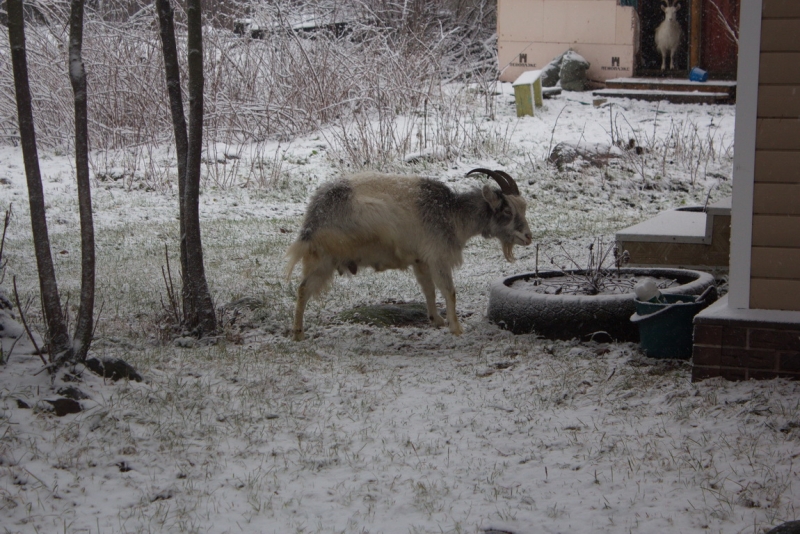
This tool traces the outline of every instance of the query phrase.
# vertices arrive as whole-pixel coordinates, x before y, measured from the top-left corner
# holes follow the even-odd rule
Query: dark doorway
[[[664,14],[661,8],[666,2],[659,0],[638,0],[638,11],[640,26],[640,43],[637,60],[637,76],[648,76],[684,77],[688,71],[687,60],[689,53],[690,16],[692,0],[678,0],[680,8],[677,12],[677,18],[682,30],[682,43],[675,59],[676,70],[660,71],[662,59],[656,47],[654,38],[656,29],[664,19]],[[669,61],[666,68],[669,69]]]
[[[710,76],[716,79],[736,80],[738,56],[738,36],[740,5],[740,0],[703,0],[702,18],[703,16],[700,58],[702,67],[709,72]]]
[[[636,61],[636,75],[648,77],[686,77],[690,68],[698,66],[709,72],[710,78],[721,80],[735,80],[738,60],[738,39],[740,0],[678,0],[681,6],[677,14],[683,33],[682,45],[676,57],[676,70],[660,71],[661,57],[654,42],[655,30],[665,18],[661,6],[666,4],[666,0],[638,0],[637,9],[640,30],[638,51]]]

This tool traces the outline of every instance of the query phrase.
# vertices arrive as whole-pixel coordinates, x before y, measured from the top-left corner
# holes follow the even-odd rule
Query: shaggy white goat
[[[675,0],[668,0],[667,6],[661,4],[661,9],[665,15],[664,21],[659,25],[655,31],[655,44],[662,58],[661,70],[665,71],[667,57],[669,54],[670,62],[670,70],[675,70],[675,57],[681,44],[683,32],[677,18],[677,12],[680,8],[680,3],[673,4]]]
[[[486,238],[498,237],[507,261],[513,261],[513,245],[529,246],[533,238],[525,216],[526,203],[513,179],[502,171],[476,169],[467,174],[484,173],[500,184],[500,191],[487,185],[462,193],[455,192],[439,181],[426,178],[366,173],[324,184],[311,198],[299,236],[287,251],[288,262],[286,273],[289,278],[297,262],[302,261],[302,280],[298,289],[293,334],[295,340],[303,339],[303,317],[307,301],[325,289],[335,272],[357,274],[359,267],[371,267],[377,271],[412,268],[425,297],[430,320],[438,327],[446,324],[436,309],[435,288],[439,289],[445,299],[447,320],[451,333],[458,335],[463,332],[457,317],[452,271],[462,263],[462,251],[468,239],[479,234]]]

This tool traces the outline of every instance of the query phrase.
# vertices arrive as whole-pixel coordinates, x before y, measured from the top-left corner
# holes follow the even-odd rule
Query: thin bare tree
[[[217,328],[215,312],[205,275],[199,214],[199,202],[203,124],[203,97],[204,85],[203,62],[202,19],[200,0],[188,0],[186,5],[187,23],[187,38],[189,117],[187,129],[183,108],[180,84],[180,76],[174,28],[174,13],[171,0],[157,0],[157,5],[165,67],[165,71],[176,142],[176,151],[178,160],[179,186],[180,247],[182,275],[182,295],[184,327],[196,336],[213,334]]]
[[[84,0],[71,0],[69,54],[68,70],[74,93],[76,168],[81,231],[81,261],[82,273],[80,303],[74,338],[70,339],[67,322],[62,310],[51,252],[33,119],[25,44],[23,0],[8,0],[9,30],[21,142],[28,189],[31,219],[40,289],[47,330],[51,372],[63,364],[84,361],[89,349],[93,332],[93,313],[95,289],[95,249],[89,176],[88,155],[87,84],[82,57],[82,45]]]
[[[23,0],[8,0],[7,5],[9,42],[11,50],[19,126],[20,139],[26,176],[30,209],[31,223],[40,289],[48,337],[48,343],[52,363],[61,361],[72,356],[71,343],[65,318],[62,309],[51,251],[45,211],[45,203],[37,150],[29,81],[25,41]]]
[[[178,173],[179,205],[180,260],[182,275],[188,272],[187,263],[185,221],[185,210],[186,168],[188,149],[188,141],[186,121],[184,112],[180,78],[180,69],[174,27],[174,11],[170,0],[157,0],[157,5],[167,90],[169,99],[176,149]]]
[[[77,361],[84,361],[90,345],[93,332],[93,316],[95,293],[95,246],[90,185],[88,155],[87,80],[82,56],[84,0],[72,0],[70,16],[69,61],[68,69],[74,97],[76,174],[81,233],[81,281],[80,304],[76,324],[73,344]]]

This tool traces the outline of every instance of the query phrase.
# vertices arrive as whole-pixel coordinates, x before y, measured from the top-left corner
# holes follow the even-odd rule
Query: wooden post
[[[541,79],[541,70],[525,71],[513,84],[515,95],[516,108],[518,117],[526,115],[535,116],[535,107],[543,107]]]

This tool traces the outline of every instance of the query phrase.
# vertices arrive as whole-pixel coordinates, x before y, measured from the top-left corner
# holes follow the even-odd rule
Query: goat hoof
[[[459,336],[463,334],[463,330],[460,325],[456,325],[450,328],[451,333],[454,335]]]
[[[447,323],[446,322],[442,317],[437,314],[438,315],[433,315],[429,316],[429,318],[435,327],[439,327],[443,326]]]
[[[296,341],[302,341],[304,338],[304,332],[301,330],[295,330],[293,333],[293,340]]]

